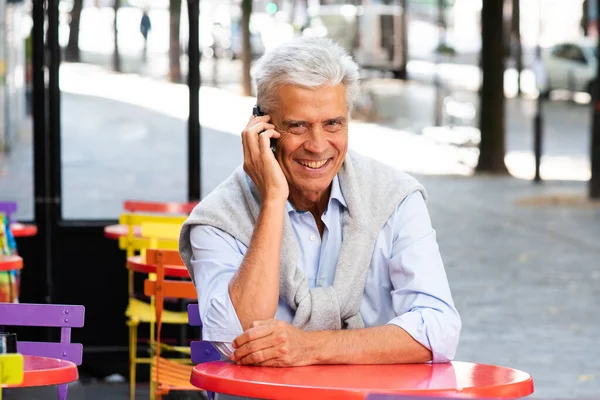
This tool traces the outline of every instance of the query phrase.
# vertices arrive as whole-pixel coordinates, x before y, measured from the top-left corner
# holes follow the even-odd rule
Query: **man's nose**
[[[326,133],[321,126],[317,126],[312,129],[309,136],[308,140],[304,144],[304,148],[308,151],[318,154],[324,152],[328,146],[328,142],[326,137]]]

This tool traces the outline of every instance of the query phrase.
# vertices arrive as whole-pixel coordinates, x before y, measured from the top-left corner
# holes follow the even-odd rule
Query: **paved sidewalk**
[[[429,205],[456,304],[463,318],[463,330],[457,359],[509,366],[527,371],[534,377],[536,392],[534,398],[597,398],[600,393],[600,353],[597,343],[600,333],[598,310],[600,306],[600,272],[598,260],[600,256],[600,204],[578,206],[519,206],[517,201],[541,196],[538,204],[552,195],[577,196],[584,193],[586,185],[579,183],[547,183],[540,187],[532,186],[529,182],[508,178],[486,177],[465,178],[421,176],[430,196]]]
[[[600,306],[600,205],[585,202],[586,186],[584,182],[550,181],[536,187],[531,182],[508,177],[467,176],[471,171],[462,150],[435,142],[421,135],[375,124],[353,121],[351,127],[351,148],[413,173],[424,183],[429,193],[429,206],[455,300],[463,319],[464,326],[457,359],[519,368],[532,374],[536,384],[535,398],[596,398],[600,393],[600,360],[598,310]],[[115,218],[125,197],[137,196],[177,200],[185,199],[185,147],[187,87],[132,76],[114,75],[93,67],[66,65],[61,72],[63,95],[63,161],[65,211],[69,218]],[[201,92],[201,119],[203,127],[203,194],[208,193],[241,162],[241,150],[239,132],[246,122],[254,100],[212,88],[203,88]],[[26,198],[31,184],[30,165],[26,162],[29,145],[26,137],[17,151],[11,155],[0,178],[0,199],[7,197]],[[557,205],[544,205],[554,196],[565,200]],[[20,204],[26,214],[29,201],[23,200]]]

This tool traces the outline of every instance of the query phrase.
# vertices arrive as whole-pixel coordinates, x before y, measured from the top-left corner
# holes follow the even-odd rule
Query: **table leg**
[[[67,399],[68,385],[69,384],[61,384],[63,385],[58,385],[58,390],[57,388],[58,394],[58,400],[65,400]]]

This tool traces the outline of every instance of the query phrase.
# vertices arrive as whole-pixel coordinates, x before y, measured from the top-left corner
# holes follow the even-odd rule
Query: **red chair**
[[[181,203],[177,202],[155,202],[145,201],[125,200],[123,207],[126,212],[156,213],[167,214],[190,214],[193,209],[198,203],[198,201]]]

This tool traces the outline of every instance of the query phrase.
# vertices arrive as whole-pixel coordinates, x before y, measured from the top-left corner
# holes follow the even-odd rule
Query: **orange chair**
[[[126,251],[127,261],[135,259],[135,253],[140,252],[139,258],[144,259],[146,249],[151,248],[178,249],[179,229],[187,217],[183,215],[166,215],[123,213],[119,219],[119,224],[128,226],[128,235],[119,238],[119,246]],[[127,308],[125,312],[129,329],[130,365],[130,400],[135,399],[136,368],[138,364],[150,364],[153,357],[137,357],[137,330],[140,323],[150,323],[150,331],[149,344],[153,348],[155,328],[154,330],[155,315],[152,297],[149,303],[135,297],[134,289],[134,270],[128,269],[128,289],[129,299]],[[163,323],[179,324],[184,325],[188,323],[186,311],[165,311],[163,318]],[[140,235],[133,234],[136,226],[140,228]]]
[[[155,345],[151,376],[152,383],[150,388],[155,388],[156,399],[160,399],[172,390],[202,390],[191,385],[190,380],[192,368],[191,362],[187,365],[160,357],[161,343],[162,316],[164,309],[164,298],[171,298],[197,300],[197,294],[192,281],[177,281],[165,279],[165,265],[184,265],[177,251],[170,250],[148,249],[146,253],[146,261],[157,266],[156,280],[146,279],[144,283],[144,293],[148,296],[155,296],[156,330]]]

